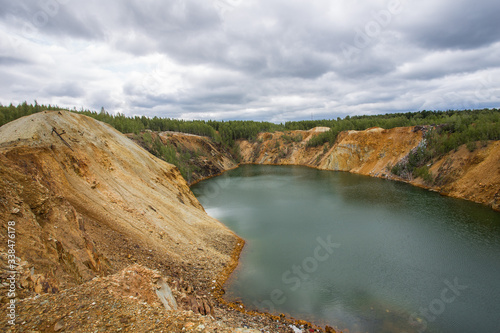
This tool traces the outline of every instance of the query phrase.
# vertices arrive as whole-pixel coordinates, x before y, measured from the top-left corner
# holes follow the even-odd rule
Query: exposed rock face
[[[490,206],[494,209],[500,211],[500,141],[491,142],[485,147],[480,148],[471,153],[464,145],[458,151],[450,153],[432,165],[430,169],[435,178],[436,185],[431,188],[450,196],[469,200]],[[419,178],[414,181],[414,184],[426,186]]]
[[[233,332],[244,326],[276,332],[287,332],[287,321],[269,316],[256,316],[234,310],[219,299],[220,287],[237,262],[237,256],[244,242],[218,221],[208,216],[190,190],[177,168],[153,156],[109,126],[88,117],[68,112],[43,112],[16,120],[0,128],[0,215],[1,223],[0,244],[1,261],[0,270],[0,307],[7,313],[7,279],[12,274],[7,263],[7,220],[15,224],[16,239],[16,326],[9,325],[7,316],[0,316],[0,331],[65,331],[78,332],[127,330],[142,332],[177,332],[186,331],[209,332]]]
[[[200,172],[192,174],[189,181],[192,183],[196,182],[206,177],[218,174],[230,169],[237,167],[237,164],[232,157],[230,152],[222,145],[216,143],[208,137],[193,135],[189,135],[173,132],[164,132],[159,134],[163,142],[189,151],[196,152],[198,156],[194,158],[192,162],[194,166],[199,168]]]
[[[317,166],[321,169],[330,170],[347,171],[360,174],[378,176],[384,174],[389,174],[388,166],[390,167],[395,164],[403,158],[422,141],[422,132],[417,131],[413,128],[397,128],[389,130],[385,130],[381,128],[373,128],[365,131],[350,131],[340,133],[334,146],[324,155],[326,155]]]
[[[314,136],[322,132],[321,128],[317,128],[307,131],[293,131],[285,133],[281,132],[260,134],[257,141],[252,143],[245,140],[239,142],[244,163],[291,165],[302,165],[311,166],[326,170],[345,171],[368,175],[375,175],[388,174],[387,166],[392,166],[404,157],[422,141],[422,132],[411,127],[386,130],[379,128],[374,128],[364,131],[347,131],[339,134],[335,143],[331,148],[328,144],[315,148],[307,147],[307,142]]]
[[[228,263],[233,246],[237,239],[235,235],[219,222],[207,216],[176,168],[154,157],[108,125],[84,116],[68,112],[42,112],[7,124],[0,129],[1,216],[4,221],[15,220],[18,231],[18,256],[34,265],[35,273],[42,274],[62,287],[78,284],[95,276],[114,272],[129,264],[129,253],[138,260],[140,252],[149,262],[159,257],[174,262],[201,266],[208,279],[214,278],[222,265]]]
[[[268,133],[261,133],[255,142],[249,142],[245,140],[239,142],[244,163],[291,165],[302,165],[327,170],[343,171],[383,178],[402,180],[390,172],[391,167],[406,158],[410,152],[423,142],[422,128],[416,127],[406,127],[387,130],[380,128],[374,128],[363,131],[347,131],[339,134],[335,143],[331,148],[327,143],[323,147],[307,148],[307,142],[315,135],[321,132],[321,128],[308,131],[299,131]],[[452,152],[434,162],[430,167],[435,182],[431,185],[418,178],[410,180],[412,184],[434,190],[444,194],[485,204],[496,210],[500,210],[500,142],[496,141],[471,153],[464,145],[456,152]]]
[[[164,145],[172,147],[181,152],[190,152],[194,156],[189,160],[190,169],[186,181],[191,185],[203,179],[220,174],[227,170],[232,169],[238,166],[231,153],[228,149],[221,144],[214,142],[211,138],[207,137],[183,133],[173,132],[152,132],[152,138],[159,137]],[[136,136],[130,133],[128,137],[134,140]],[[136,141],[140,144],[142,142]]]
[[[334,145],[330,147],[328,143],[320,147],[307,147],[308,140],[330,128],[319,127],[306,131],[297,131],[261,133],[255,141],[241,140],[237,142],[242,158],[241,163],[282,165],[302,165],[325,170],[345,171],[365,175],[409,182],[417,186],[428,188],[446,195],[486,204],[496,210],[500,210],[500,142],[491,142],[471,153],[464,145],[456,152],[452,152],[428,165],[435,181],[432,185],[419,178],[408,180],[402,179],[390,173],[391,167],[408,158],[408,154],[417,147],[424,144],[423,133],[428,127],[404,127],[387,130],[380,128],[373,128],[363,131],[347,131],[339,134]],[[200,179],[216,175],[236,166],[229,152],[214,144],[209,138],[177,133],[161,133],[164,142],[186,150],[201,152],[199,160],[207,160],[204,164],[199,161],[194,163],[202,169],[201,173],[194,175],[192,179]]]
[[[245,140],[238,141],[243,163],[269,164],[284,165],[301,165],[316,166],[325,153],[323,147],[313,148],[308,148],[307,143],[313,136],[317,135],[327,128],[316,128],[308,131],[296,131],[265,133],[260,133],[256,141],[252,142]]]

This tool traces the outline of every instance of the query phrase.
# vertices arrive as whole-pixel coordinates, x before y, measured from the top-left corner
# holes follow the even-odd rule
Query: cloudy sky
[[[406,111],[500,107],[500,0],[166,0],[84,0],[0,0],[0,102],[5,105],[24,101],[98,110],[103,106],[108,112],[189,119],[249,119],[279,122],[290,120],[334,118],[350,115],[388,113]]]

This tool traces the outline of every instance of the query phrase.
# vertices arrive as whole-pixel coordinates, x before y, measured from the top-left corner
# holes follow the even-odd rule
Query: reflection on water
[[[241,264],[226,286],[228,297],[241,299],[248,307],[280,313],[284,313],[355,332],[500,332],[500,288],[498,281],[500,274],[500,214],[480,205],[445,197],[405,184],[345,173],[322,171],[300,167],[244,166],[198,184],[192,189],[209,214],[221,220],[247,241],[241,257]]]

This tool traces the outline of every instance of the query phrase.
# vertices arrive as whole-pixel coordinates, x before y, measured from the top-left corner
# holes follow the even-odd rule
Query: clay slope
[[[131,246],[137,251],[152,257],[168,258],[173,261],[218,266],[229,261],[228,255],[236,238],[227,228],[207,215],[182,178],[176,168],[152,156],[109,126],[84,116],[66,112],[43,112],[9,123],[0,129],[0,152],[2,180],[2,218],[16,220],[19,227],[18,251],[22,258],[30,258],[35,266],[35,271],[44,273],[63,285],[87,280],[96,274],[115,270],[123,266],[123,247]],[[53,127],[59,133],[65,133],[60,137],[54,132]],[[206,272],[213,275],[214,266]]]
[[[260,133],[255,141],[240,140],[237,144],[239,145],[243,163],[269,164],[282,165],[300,165],[317,166],[322,157],[324,157],[326,152],[323,147],[317,148],[308,148],[307,143],[312,137],[330,129],[323,126],[306,131],[300,131],[302,130],[268,133]]]
[[[349,131],[340,133],[335,143],[331,148],[328,144],[318,147],[307,147],[307,142],[314,136],[329,129],[327,128],[317,128],[307,131],[297,131],[269,133],[260,134],[257,141],[252,143],[245,140],[239,142],[244,163],[291,165],[304,165],[326,170],[345,171],[362,174],[380,176],[388,174],[387,166],[392,166],[404,157],[422,141],[422,132],[412,127],[406,128],[396,128],[388,130],[380,128],[374,128],[364,131]]]
[[[191,158],[187,161],[189,165],[189,169],[187,173],[186,180],[189,185],[199,182],[200,180],[218,175],[226,171],[237,167],[237,163],[231,153],[226,147],[219,143],[214,142],[211,138],[197,135],[169,131],[165,132],[150,132],[153,139],[159,138],[164,145],[172,147],[176,150],[179,158],[181,154],[187,152],[191,154]],[[151,149],[142,139],[142,135],[127,134],[127,136],[146,149]]]
[[[175,289],[179,310],[193,310],[185,317],[185,321],[198,313],[206,315],[213,311],[218,300],[209,293],[224,280],[224,273],[235,264],[234,252],[243,242],[223,225],[206,214],[175,167],[153,156],[109,126],[88,117],[68,112],[43,112],[13,121],[0,128],[0,217],[1,221],[0,246],[2,261],[0,288],[2,311],[6,311],[9,268],[7,264],[7,220],[15,223],[15,248],[18,266],[16,279],[17,315],[30,326],[8,325],[6,316],[2,316],[0,327],[17,331],[33,330],[38,331],[60,330],[55,319],[66,318],[64,324],[73,326],[73,331],[86,331],[87,327],[79,327],[77,323],[67,318],[69,311],[79,311],[79,299],[90,298],[101,316],[112,310],[117,303],[101,304],[98,296],[92,295],[92,290],[106,287],[97,283],[90,287],[80,287],[95,277],[126,273],[129,265],[137,263],[148,269],[155,269]],[[29,297],[38,294],[58,295],[64,291],[62,295],[51,299],[50,309],[61,309],[54,312],[38,312],[40,299]],[[111,295],[116,301],[132,295],[134,304],[142,302],[140,293],[128,294],[129,287],[125,286],[121,293]],[[106,322],[91,318],[95,328],[105,328],[116,332],[115,321],[108,327]],[[144,318],[138,313],[125,314],[151,323],[158,322],[153,316]],[[152,305],[157,308],[162,301],[159,295]],[[134,323],[117,322],[118,327],[126,327]],[[75,299],[66,298],[70,293]],[[220,309],[214,309],[221,317]]]
[[[327,129],[319,128],[308,131],[297,131],[269,133],[261,133],[255,143],[244,140],[239,142],[244,163],[288,165],[303,165],[326,170],[345,171],[370,176],[404,181],[439,192],[443,194],[488,205],[496,210],[500,210],[500,141],[491,142],[471,153],[464,145],[460,149],[434,161],[429,165],[432,176],[432,182],[426,182],[421,178],[405,180],[391,174],[391,167],[406,159],[413,149],[425,143],[422,132],[426,128],[416,127],[403,127],[386,130],[381,128],[373,128],[363,131],[347,131],[339,134],[335,143],[331,148],[328,144],[316,148],[307,147],[307,142],[315,135]]]
[[[486,146],[471,152],[464,146],[456,151],[451,152],[442,158],[438,160],[431,166],[430,170],[434,178],[434,185],[427,184],[420,179],[413,180],[413,183],[438,191],[443,194],[457,198],[465,199],[490,206],[495,210],[500,211],[500,141],[491,141]]]
[[[359,174],[384,177],[388,177],[390,173],[390,168],[409,154],[411,150],[418,146],[422,140],[422,133],[418,128],[412,127],[403,127],[387,130],[380,128],[374,128],[363,131],[349,131],[340,133],[333,147],[325,155],[318,166],[321,169],[343,171],[347,171]]]
[[[163,132],[158,134],[164,144],[171,145],[177,149],[183,151],[190,151],[196,153],[191,162],[194,171],[188,175],[188,183],[193,184],[205,178],[217,175],[227,170],[237,167],[237,164],[232,157],[230,152],[223,146],[214,142],[210,138],[196,135],[182,134],[175,132]]]

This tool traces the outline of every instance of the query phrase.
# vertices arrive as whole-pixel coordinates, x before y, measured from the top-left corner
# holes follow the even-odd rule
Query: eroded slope
[[[207,216],[176,168],[152,156],[110,127],[87,117],[67,112],[43,112],[5,125],[0,131],[0,152],[2,180],[2,218],[16,220],[19,228],[18,251],[21,257],[29,257],[35,265],[35,271],[45,274],[57,285],[64,285],[87,280],[96,274],[118,269],[123,266],[123,247],[134,248],[152,258],[156,256],[181,263],[203,266],[207,275],[213,275],[223,263],[227,263],[236,238],[227,228],[217,221]],[[59,137],[55,132],[64,134]]]
[[[387,166],[391,166],[403,158],[422,141],[422,132],[414,127],[396,128],[389,130],[374,128],[364,131],[348,131],[340,133],[335,143],[331,148],[328,144],[318,147],[308,147],[307,143],[314,136],[329,129],[327,128],[317,128],[307,131],[297,131],[269,133],[262,133],[255,142],[240,141],[241,153],[245,163],[292,165],[302,165],[311,166],[326,170],[345,171],[368,175],[377,175],[388,174]]]
[[[180,331],[216,328],[222,332],[231,332],[245,324],[250,327],[267,328],[276,331],[286,331],[286,326],[267,317],[253,317],[233,310],[219,301],[213,294],[236,263],[235,255],[244,243],[222,224],[206,214],[175,167],[153,156],[109,126],[87,117],[68,112],[42,112],[15,121],[0,128],[0,215],[2,230],[0,234],[0,253],[7,254],[7,221],[15,221],[17,269],[16,282],[17,317],[16,326],[9,325],[5,315],[0,321],[3,331],[113,331],[126,328],[133,331]],[[161,303],[168,293],[169,285],[179,308],[169,310]],[[1,282],[6,282],[10,273],[6,256],[2,255]],[[5,313],[8,300],[5,290],[8,286],[2,284],[0,302]],[[158,286],[159,276],[167,283]]]
[[[320,147],[308,147],[307,143],[313,136],[326,129],[319,128],[308,131],[297,131],[269,133],[261,133],[256,141],[252,142],[245,140],[239,142],[244,163],[291,165],[302,165],[327,170],[344,171],[377,177],[404,181],[439,192],[443,194],[488,205],[496,210],[500,210],[500,142],[492,141],[471,153],[465,146],[442,157],[434,159],[429,165],[431,181],[419,178],[413,179],[403,179],[391,173],[391,168],[397,164],[408,159],[409,154],[420,145],[425,145],[424,135],[425,127],[403,127],[386,130],[381,128],[374,128],[363,131],[347,131],[340,133],[332,147],[327,143]]]
[[[142,147],[154,154],[159,154],[155,142],[159,141],[163,145],[169,147],[171,153],[175,153],[177,163],[184,167],[186,181],[191,185],[203,179],[217,175],[227,170],[237,167],[237,163],[234,157],[227,147],[219,143],[214,142],[211,138],[203,136],[176,132],[154,132],[146,131],[138,135],[134,134],[128,134],[127,136],[136,142]],[[150,138],[150,143],[145,140],[146,136]]]

